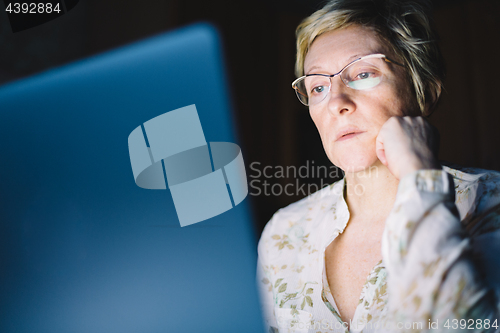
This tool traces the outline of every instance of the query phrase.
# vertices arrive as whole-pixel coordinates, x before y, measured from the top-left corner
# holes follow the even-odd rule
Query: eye
[[[381,82],[383,75],[381,60],[379,59],[369,59],[353,63],[350,67],[347,67],[342,76],[342,80],[350,87],[357,90],[363,90],[372,88],[376,86]]]
[[[353,78],[353,82],[355,80],[361,80],[373,78],[375,75],[375,73],[371,72],[363,72],[358,74]]]
[[[378,85],[381,81],[381,77],[376,75],[373,75],[373,73],[359,73],[352,81],[348,81],[348,86],[354,89],[359,90],[363,90],[372,88]]]
[[[314,94],[320,94],[324,92],[326,88],[325,86],[321,85],[322,86],[317,86],[313,88],[311,92]]]

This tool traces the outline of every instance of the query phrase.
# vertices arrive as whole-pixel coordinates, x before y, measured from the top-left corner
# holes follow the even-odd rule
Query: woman
[[[496,218],[480,219],[481,214],[491,213],[500,202],[498,191],[500,173],[478,170],[459,170],[441,166],[436,159],[437,134],[422,117],[432,112],[439,98],[444,75],[441,56],[429,24],[429,5],[419,1],[332,0],[326,6],[303,21],[297,30],[297,79],[293,84],[300,101],[309,107],[310,114],[320,134],[324,148],[330,161],[346,173],[343,179],[277,212],[266,226],[259,243],[259,283],[266,325],[271,332],[332,332],[445,331],[463,328],[464,319],[468,319],[467,331],[495,331],[499,326],[496,296],[480,273],[482,268],[472,257],[470,237],[481,237],[495,229]]]

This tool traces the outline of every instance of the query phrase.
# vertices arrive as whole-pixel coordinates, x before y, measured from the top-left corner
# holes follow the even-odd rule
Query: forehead
[[[312,44],[305,58],[304,65],[304,71],[307,75],[312,71],[319,73],[321,71],[330,73],[336,73],[348,63],[358,57],[374,53],[387,53],[387,48],[385,47],[376,33],[370,29],[358,26],[351,26],[349,27],[325,33],[316,38]]]

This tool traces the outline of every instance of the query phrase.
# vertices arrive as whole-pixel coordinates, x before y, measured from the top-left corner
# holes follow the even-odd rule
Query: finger
[[[381,162],[383,165],[387,166],[387,159],[385,153],[384,145],[382,140],[379,135],[376,140],[376,153],[377,157]]]
[[[434,155],[437,157],[439,152],[440,142],[440,134],[437,128],[430,123],[431,122],[426,121],[426,123],[429,129],[430,134],[429,143],[430,148]]]
[[[411,117],[407,116],[402,119],[404,120],[400,122],[402,128],[406,129],[406,131],[414,131],[419,127],[418,124],[418,119],[414,118],[416,117]]]
[[[388,166],[387,160],[385,154],[385,150],[381,149],[377,149],[376,152],[378,158],[381,162],[383,165]]]

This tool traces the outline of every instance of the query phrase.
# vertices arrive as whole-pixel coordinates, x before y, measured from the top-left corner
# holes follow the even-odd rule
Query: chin
[[[333,159],[329,157],[333,164],[340,168],[346,173],[355,173],[368,170],[371,168],[377,167],[379,161],[375,153],[366,154],[360,153],[354,153],[350,152],[352,153],[343,154],[338,158]]]

